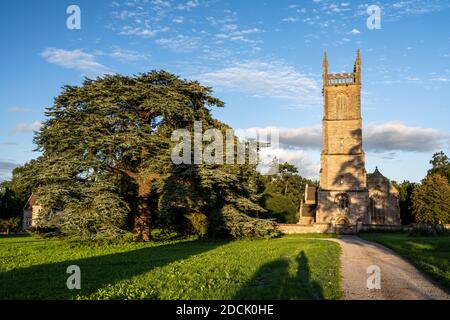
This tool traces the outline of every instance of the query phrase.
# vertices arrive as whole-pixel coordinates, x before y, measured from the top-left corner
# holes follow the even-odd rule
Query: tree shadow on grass
[[[259,269],[255,276],[238,291],[233,299],[281,299],[285,300],[290,299],[302,299],[315,300],[324,299],[322,286],[319,282],[311,280],[310,270],[307,257],[304,251],[302,251],[296,258],[294,267],[288,259],[279,259],[270,263],[266,264]],[[298,270],[295,274],[289,272],[289,269]]]
[[[212,250],[226,243],[225,241],[207,241],[197,240],[180,243],[155,246],[129,251],[80,259],[67,260],[62,262],[37,265],[25,268],[16,269],[5,272],[0,272],[0,299],[71,299],[78,295],[86,295],[94,292],[105,285],[115,283],[121,280],[125,280],[150,271],[155,268],[164,266],[173,262],[180,260]],[[70,274],[66,273],[67,267],[71,265],[78,265],[81,270],[81,290],[69,290],[65,284]]]

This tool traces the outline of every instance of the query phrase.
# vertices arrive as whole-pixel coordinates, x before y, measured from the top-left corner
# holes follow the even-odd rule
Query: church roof
[[[372,180],[388,180],[378,169],[378,167],[376,167],[375,171],[370,175],[369,179]]]
[[[38,195],[32,194],[31,195],[28,200],[24,208],[24,210],[31,210],[33,206],[37,204],[38,197],[36,196]]]

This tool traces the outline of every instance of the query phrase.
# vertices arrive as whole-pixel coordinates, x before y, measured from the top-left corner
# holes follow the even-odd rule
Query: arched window
[[[349,200],[348,195],[344,194],[340,194],[336,196],[336,202],[339,210],[342,211],[347,211],[348,209],[349,204]]]
[[[379,199],[370,198],[370,205],[371,223],[374,224],[384,224],[385,222],[385,218],[384,211],[382,205],[378,204],[382,201],[377,200]]]

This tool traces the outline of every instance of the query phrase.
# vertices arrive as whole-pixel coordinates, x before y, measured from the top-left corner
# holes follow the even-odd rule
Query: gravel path
[[[343,287],[345,299],[350,300],[359,300],[363,299],[370,300],[375,299],[380,300],[443,299],[450,300],[450,295],[441,288],[438,284],[407,261],[389,249],[379,244],[367,241],[355,236],[343,236],[339,238],[329,240],[337,242],[341,245],[343,252],[341,256],[341,271],[343,278]],[[370,291],[367,287],[367,279],[372,275],[367,272],[367,268],[373,265],[380,267],[381,281],[381,289],[372,289]]]

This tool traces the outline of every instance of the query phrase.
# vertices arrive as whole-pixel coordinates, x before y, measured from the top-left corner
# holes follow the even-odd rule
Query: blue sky
[[[319,167],[322,107],[321,78],[323,50],[328,52],[330,72],[351,72],[357,48],[361,48],[363,78],[362,105],[367,171],[372,172],[376,165],[387,177],[398,180],[420,181],[426,173],[432,153],[443,149],[449,155],[450,133],[450,1],[338,1],[318,0],[290,1],[146,0],[110,1],[17,0],[2,2],[0,12],[0,38],[2,42],[0,53],[0,180],[8,178],[13,168],[37,156],[33,151],[33,130],[38,130],[45,111],[64,84],[79,85],[85,76],[93,77],[107,73],[120,73],[130,75],[155,69],[165,69],[186,78],[195,79],[213,87],[216,95],[227,103],[224,109],[214,111],[215,116],[233,127],[241,129],[279,127],[282,147],[278,152],[279,158],[296,163],[303,175],[317,178]],[[74,4],[81,8],[81,30],[70,30],[66,27],[67,7]],[[369,30],[366,25],[368,4],[381,7],[381,29]]]

